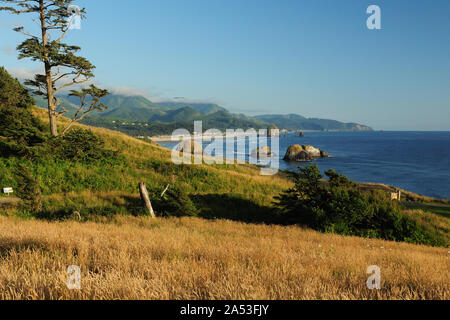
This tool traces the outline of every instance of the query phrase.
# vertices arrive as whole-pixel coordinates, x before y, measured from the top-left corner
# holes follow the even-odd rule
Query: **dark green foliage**
[[[5,157],[12,156],[21,156],[30,158],[35,156],[39,149],[38,147],[44,142],[46,138],[43,131],[44,129],[42,123],[32,115],[31,111],[27,109],[13,108],[6,108],[0,107],[0,155]]]
[[[22,200],[22,205],[24,210],[33,213],[38,213],[42,211],[42,197],[41,190],[38,183],[34,177],[26,167],[20,164],[18,164],[14,169],[14,174],[16,177],[17,184],[16,193],[18,197]]]
[[[7,107],[5,108],[14,107],[25,109],[31,107],[33,104],[33,100],[26,89],[22,86],[18,80],[11,77],[4,67],[0,67],[0,106]]]
[[[5,157],[10,156],[20,156],[31,157],[35,155],[37,151],[37,146],[41,145],[45,140],[44,127],[40,121],[32,115],[31,107],[34,102],[27,91],[16,79],[12,78],[4,68],[0,68],[0,155]]]
[[[156,215],[164,217],[171,217],[194,216],[198,216],[199,211],[191,200],[186,192],[180,188],[176,186],[171,185],[164,195],[160,197],[161,193],[152,193],[151,201],[155,211]]]
[[[79,128],[75,128],[62,137],[52,138],[49,142],[47,147],[49,148],[48,152],[51,152],[52,157],[61,160],[68,160],[86,163],[91,163],[100,160],[113,160],[117,158],[117,154],[115,152],[105,149],[105,144],[102,138],[95,135],[92,131]]]
[[[283,222],[301,224],[322,232],[331,232],[346,235],[350,235],[398,241],[403,241],[433,245],[442,245],[444,241],[428,233],[425,227],[415,220],[403,214],[398,204],[389,200],[386,194],[380,193],[363,193],[358,186],[344,176],[330,170],[325,173],[329,180],[328,182],[321,181],[322,176],[317,165],[309,165],[294,175],[295,186],[279,196],[277,206],[281,209]]]

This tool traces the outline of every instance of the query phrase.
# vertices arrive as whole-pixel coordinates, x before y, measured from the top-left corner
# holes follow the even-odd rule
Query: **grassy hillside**
[[[202,209],[202,217],[232,217],[238,209],[245,210],[245,220],[262,221],[265,214],[269,215],[273,197],[291,184],[282,176],[262,177],[258,168],[249,165],[237,166],[218,165],[214,166],[201,165],[189,166],[185,165],[177,166],[172,163],[170,151],[157,145],[129,137],[121,133],[101,128],[92,128],[94,132],[105,140],[106,148],[120,152],[122,160],[111,163],[107,162],[84,164],[80,162],[43,160],[37,159],[29,162],[15,158],[0,158],[0,181],[2,185],[18,186],[11,169],[18,163],[23,163],[30,167],[38,178],[45,197],[44,207],[49,213],[68,214],[77,209],[85,218],[92,215],[109,216],[118,213],[137,214],[141,212],[138,196],[138,183],[142,181],[147,183],[152,192],[160,193],[171,180],[173,173],[176,179],[176,185],[191,194]],[[35,109],[34,114],[46,122],[46,112],[41,109]]]

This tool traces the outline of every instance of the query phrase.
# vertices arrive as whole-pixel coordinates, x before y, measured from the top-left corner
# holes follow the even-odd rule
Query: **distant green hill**
[[[293,130],[323,130],[323,127],[316,123],[312,123],[306,118],[302,116],[294,114],[288,115],[266,115],[256,116],[255,118],[266,122],[275,124],[278,128],[282,129]]]
[[[141,96],[127,96],[110,94],[101,101],[109,107],[103,112],[92,112],[84,122],[92,125],[106,127],[129,133],[137,131],[130,122],[139,123],[143,125],[138,131],[143,135],[158,134],[164,134],[173,128],[175,124],[185,124],[184,128],[190,128],[194,120],[203,121],[204,130],[215,128],[220,130],[231,129],[267,128],[271,123],[281,129],[294,130],[311,130],[324,131],[328,130],[345,131],[364,131],[373,130],[366,126],[354,123],[345,123],[334,120],[307,118],[296,114],[284,115],[262,115],[253,117],[242,114],[234,114],[229,112],[224,108],[212,103],[193,103],[176,101],[160,102],[153,102]],[[61,105],[69,112],[65,115],[71,117],[75,112],[79,102],[76,97],[58,96]],[[39,107],[47,108],[47,102],[41,97],[35,97],[36,103]],[[143,124],[153,124],[147,126]],[[128,126],[126,130],[123,126]]]
[[[255,118],[262,121],[275,124],[278,128],[282,129],[293,130],[318,130],[322,131],[326,130],[335,131],[370,131],[373,129],[367,126],[354,123],[345,123],[334,120],[323,119],[313,118],[306,118],[302,116],[294,114],[290,114],[288,115],[266,115],[256,116]]]
[[[176,102],[160,102],[155,104],[163,108],[178,109],[185,107],[190,107],[194,109],[203,114],[210,114],[215,113],[218,111],[226,111],[226,109],[216,104],[208,103],[196,103]]]
[[[169,111],[163,115],[153,117],[148,120],[154,121],[158,121],[167,123],[174,122],[192,122],[196,120],[200,120],[202,119],[204,115],[200,112],[196,110],[191,107],[187,106],[188,107],[183,107],[179,109]]]

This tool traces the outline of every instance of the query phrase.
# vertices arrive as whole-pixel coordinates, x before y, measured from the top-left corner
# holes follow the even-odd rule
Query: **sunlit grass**
[[[195,218],[167,219],[117,217],[108,223],[47,222],[0,217],[0,299],[448,299],[450,290],[448,280],[449,255],[446,249],[322,234],[295,227],[264,226],[225,221],[209,221]],[[68,265],[79,265],[82,271],[81,291],[70,291],[66,286]],[[367,269],[371,264],[381,267],[382,289],[373,291],[366,288]]]

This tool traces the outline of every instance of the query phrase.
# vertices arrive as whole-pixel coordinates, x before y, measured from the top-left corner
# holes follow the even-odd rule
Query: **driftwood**
[[[145,183],[139,183],[140,196],[146,207],[153,219],[154,217],[155,219],[155,214],[153,210],[149,196]]]

